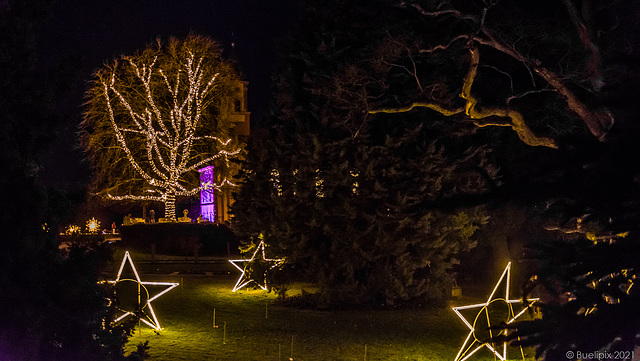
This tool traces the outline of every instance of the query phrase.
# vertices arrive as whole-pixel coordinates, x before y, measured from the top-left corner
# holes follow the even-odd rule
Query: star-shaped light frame
[[[510,274],[511,262],[509,262],[489,297],[485,303],[463,306],[453,307],[453,310],[470,330],[463,344],[455,358],[455,361],[464,361],[484,347],[490,350],[499,360],[507,361],[507,343],[504,342],[501,353],[488,342],[479,340],[475,335],[475,324],[484,312],[486,316],[490,336],[493,337],[491,329],[492,323],[489,314],[488,308],[491,303],[495,301],[502,301],[507,304],[508,312],[507,320],[501,320],[497,324],[503,322],[510,324],[523,314],[532,303],[536,302],[539,298],[528,299],[529,306],[523,308],[519,313],[515,314],[512,305],[515,303],[522,303],[521,299],[514,300],[510,299]],[[475,308],[480,308],[472,324],[463,316],[460,310],[474,309]],[[503,281],[505,281],[505,293],[504,298],[498,297],[494,297],[498,289]],[[520,348],[523,361],[525,359],[522,347]]]
[[[265,253],[265,245],[263,240],[261,240],[250,259],[244,259],[228,260],[232,265],[242,272],[231,292],[235,292],[253,282],[263,290],[267,290],[267,277],[266,272],[284,263],[284,259],[267,259]],[[261,260],[268,264],[267,268],[264,275],[264,284],[260,284],[249,275],[248,276],[246,271],[248,266],[257,259]],[[237,263],[244,264],[244,267],[240,267]]]
[[[143,313],[146,318],[140,318],[140,320],[155,330],[161,330],[161,326],[150,303],[179,285],[179,283],[173,282],[145,282],[141,281],[140,277],[135,267],[131,257],[128,251],[126,251],[119,269],[116,279],[108,282],[115,286],[118,282],[127,281],[132,281],[137,283],[150,295],[146,286],[166,286],[166,288],[152,297],[147,298],[145,305],[142,309]],[[135,279],[121,278],[123,270],[127,261],[129,262],[134,273]],[[135,315],[135,310],[128,310],[118,309],[124,313],[115,319],[114,324],[130,316]],[[144,310],[148,308],[148,313]]]
[[[98,233],[100,229],[100,221],[94,217],[92,218],[86,222],[86,226],[88,233]]]

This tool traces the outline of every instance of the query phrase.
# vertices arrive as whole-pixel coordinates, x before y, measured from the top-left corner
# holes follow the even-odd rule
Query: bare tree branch
[[[598,91],[600,90],[603,84],[602,75],[600,69],[600,50],[592,40],[587,26],[581,17],[574,3],[570,0],[562,0],[569,13],[571,19],[575,26],[581,41],[589,53],[589,58],[585,66],[587,74],[592,86],[593,90]]]
[[[436,111],[446,116],[450,116],[462,113],[465,109],[461,108],[448,109],[436,103],[415,102],[403,107],[385,108],[372,109],[368,111],[369,114],[386,113],[401,113],[408,112],[416,108],[428,108]]]
[[[552,138],[536,136],[527,125],[522,114],[508,107],[480,107],[476,99],[471,93],[471,89],[477,73],[477,69],[479,62],[479,52],[477,48],[473,47],[469,49],[471,57],[469,69],[464,81],[460,97],[466,100],[465,109],[466,114],[473,120],[475,125],[483,127],[491,125],[498,126],[509,126],[516,132],[521,140],[526,144],[533,146],[543,146],[557,149],[557,145]],[[491,117],[510,118],[510,124],[503,121],[493,122],[487,120]]]
[[[595,111],[591,110],[587,105],[580,100],[559,75],[543,66],[539,61],[531,59],[523,55],[514,48],[497,37],[487,29],[483,29],[482,33],[487,37],[474,37],[474,41],[480,44],[485,45],[502,52],[530,67],[553,88],[562,96],[569,109],[571,109],[587,126],[593,135],[600,140],[604,140],[607,131],[613,123],[613,116],[607,110]]]
[[[511,93],[515,92],[514,91],[513,77],[507,72],[501,70],[494,66],[488,65],[482,65],[482,67],[484,67],[492,69],[501,74],[505,75],[509,80]]]
[[[449,15],[462,20],[468,20],[476,24],[480,23],[480,19],[476,16],[461,13],[458,9],[446,9],[440,10],[428,11],[422,8],[419,4],[412,3],[408,5],[414,8],[424,16],[435,17]],[[404,2],[399,5],[403,6],[407,6],[406,2]]]
[[[509,127],[514,130],[522,141],[527,144],[533,146],[543,146],[557,149],[557,145],[552,138],[536,136],[527,125],[522,114],[508,107],[481,107],[471,92],[472,86],[476,78],[479,61],[479,50],[472,46],[469,50],[471,56],[468,70],[463,80],[462,91],[459,97],[465,100],[464,108],[459,108],[449,109],[437,103],[431,102],[415,102],[403,107],[374,109],[369,111],[368,114],[385,113],[397,113],[408,112],[415,108],[420,107],[428,108],[436,111],[446,116],[451,116],[464,112],[477,127],[497,126]]]
[[[553,89],[535,89],[537,90],[532,90],[510,96],[507,98],[506,103],[508,105],[510,104],[511,100],[516,99],[522,98],[528,95],[533,94],[545,92],[555,92],[555,90]]]
[[[609,129],[614,124],[614,118],[607,109],[594,109],[579,98],[569,86],[564,77],[545,66],[539,61],[519,51],[515,46],[504,41],[489,29],[484,21],[487,11],[498,2],[496,0],[486,1],[482,16],[466,14],[457,9],[444,9],[439,6],[431,10],[424,9],[420,4],[403,2],[399,6],[414,8],[418,13],[431,18],[447,16],[473,24],[471,33],[457,35],[445,43],[418,50],[419,54],[428,54],[448,49],[458,40],[467,39],[473,59],[477,52],[476,45],[482,45],[496,50],[523,64],[531,76],[535,88],[534,73],[541,78],[557,93],[567,106],[586,126],[594,137],[600,140],[604,140]],[[506,102],[507,107],[477,107],[477,102],[470,91],[470,87],[474,82],[477,65],[471,65],[464,82],[466,87],[460,96],[466,100],[466,112],[475,122],[479,126],[495,125],[500,126],[507,126],[503,121],[493,122],[485,120],[490,115],[509,118],[511,126],[527,144],[533,144],[556,147],[555,143],[550,138],[534,136],[524,121],[523,115],[508,107],[510,101],[515,98],[532,93],[527,91],[519,96],[509,97]],[[590,34],[585,21],[581,17],[572,0],[563,0],[577,31],[583,45],[590,55],[586,65],[587,74],[592,84],[592,89],[597,91],[602,84],[602,75],[600,69],[600,53]],[[417,102],[406,107],[395,108],[395,112],[403,112],[418,107],[423,107],[427,104],[435,111],[436,104]],[[378,112],[392,112],[392,109],[370,111],[369,113]],[[500,72],[509,76],[508,72]]]
[[[440,44],[427,49],[421,49],[420,48],[419,53],[423,54],[428,53],[435,53],[433,52],[444,50],[449,48],[455,42],[459,40],[468,40],[470,35],[464,34],[463,35],[459,35],[451,39],[448,43],[444,44]]]

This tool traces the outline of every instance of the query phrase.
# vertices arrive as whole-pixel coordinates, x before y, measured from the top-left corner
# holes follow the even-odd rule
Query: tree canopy
[[[399,100],[406,103],[398,107],[370,109],[369,113],[409,111],[417,107],[425,107],[448,116],[460,114],[479,127],[498,126],[511,128],[526,145],[557,148],[556,134],[541,130],[547,134],[538,135],[532,128],[538,117],[527,105],[540,102],[552,103],[557,109],[556,114],[569,120],[573,117],[598,139],[604,139],[614,120],[612,115],[602,104],[596,105],[590,101],[602,90],[604,82],[599,49],[594,43],[596,34],[591,34],[585,24],[585,18],[593,17],[598,9],[587,9],[582,13],[577,9],[578,5],[571,1],[565,1],[563,6],[553,6],[549,9],[562,14],[557,16],[542,16],[527,4],[469,2],[466,6],[448,2],[433,4],[421,2],[407,2],[399,5],[424,17],[424,31],[417,36],[404,42],[400,39],[389,38],[397,45],[399,58],[393,64],[397,71],[405,71],[414,77],[414,96]],[[446,77],[423,70],[441,58],[456,58],[462,60],[462,67],[457,74],[457,86],[449,79],[450,88],[443,87]],[[438,30],[437,24],[447,24],[446,31]]]
[[[299,31],[287,46],[282,68],[276,77],[277,93],[273,110],[265,122],[270,128],[256,131],[246,164],[246,177],[233,209],[237,229],[249,238],[261,234],[273,253],[286,258],[283,271],[291,276],[317,282],[322,290],[314,301],[317,306],[333,307],[357,304],[386,305],[409,302],[442,304],[453,281],[451,272],[459,253],[474,247],[474,231],[487,220],[481,208],[434,209],[432,205],[448,195],[487,190],[496,170],[485,158],[488,150],[476,142],[463,145],[453,137],[411,116],[399,120],[384,116],[363,125],[357,110],[358,105],[336,97],[336,85],[359,79],[362,72],[355,64],[364,66],[375,49],[375,40],[386,37],[386,29],[403,24],[402,13],[378,4],[337,2],[310,3],[304,23],[317,31]]]
[[[124,56],[106,65],[97,71],[87,93],[86,110],[80,128],[82,144],[89,156],[94,172],[92,188],[96,194],[114,200],[149,200],[165,202],[165,217],[175,218],[175,197],[197,195],[204,187],[215,189],[229,183],[227,179],[202,186],[198,185],[198,169],[211,164],[224,164],[241,153],[241,149],[232,133],[233,124],[229,116],[235,104],[231,99],[237,85],[238,77],[232,65],[221,58],[219,47],[209,38],[192,35],[184,39],[170,38],[166,43],[158,42],[133,55]]]
[[[340,300],[334,293],[384,295],[377,299],[404,300],[421,274],[428,280],[451,265],[429,270],[405,263],[404,250],[425,261],[454,259],[457,251],[473,246],[475,227],[483,222],[467,222],[461,239],[437,238],[444,219],[464,213],[470,221],[480,205],[489,214],[506,203],[523,209],[528,227],[537,227],[538,247],[527,250],[530,272],[538,272],[523,292],[531,292],[531,285],[543,286],[543,320],[519,325],[512,337],[537,346],[539,354],[553,360],[562,351],[592,344],[613,350],[634,345],[638,326],[623,315],[638,304],[634,282],[637,266],[627,255],[637,249],[639,176],[638,115],[639,34],[637,22],[638,4],[632,1],[394,1],[306,1],[305,25],[288,44],[276,84],[278,92],[273,112],[254,142],[243,189],[234,209],[239,223],[248,236],[258,232],[298,270],[308,268],[327,288],[326,298]],[[411,271],[412,278],[403,278],[398,270]],[[597,335],[584,334],[602,326]],[[510,256],[522,259],[523,254],[515,251]]]
[[[494,194],[483,201],[519,199],[522,204],[543,209],[545,238],[527,251],[527,259],[537,272],[525,286],[524,293],[541,292],[545,295],[538,305],[543,312],[543,319],[516,325],[510,339],[537,346],[538,355],[550,359],[562,358],[567,350],[579,350],[589,347],[609,351],[632,350],[637,344],[637,323],[626,314],[637,305],[637,295],[632,286],[637,275],[637,264],[626,256],[637,252],[638,189],[637,103],[631,95],[636,92],[639,70],[638,47],[639,33],[636,21],[628,15],[639,10],[635,2],[575,1],[562,2],[410,1],[395,4],[422,19],[424,25],[409,37],[390,33],[388,40],[398,49],[385,77],[378,78],[385,86],[360,107],[375,116],[382,113],[401,114],[424,110],[423,114],[438,113],[447,117],[461,129],[489,134],[488,128],[501,127],[512,130],[522,144],[504,141],[510,134],[497,130],[487,141],[500,166],[501,183]],[[391,86],[394,80],[403,75],[409,90],[398,96]],[[546,147],[558,150],[546,151],[521,145]]]

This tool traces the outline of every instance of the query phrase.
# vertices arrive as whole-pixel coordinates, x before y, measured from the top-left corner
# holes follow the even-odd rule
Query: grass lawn
[[[144,324],[136,330],[126,347],[126,353],[133,351],[138,343],[149,340],[151,360],[275,360],[391,360],[453,361],[469,330],[450,308],[441,310],[335,311],[305,310],[274,305],[275,295],[261,290],[241,290],[235,293],[230,292],[238,276],[209,276],[189,275],[165,276],[141,275],[143,281],[183,281],[182,285],[159,298],[152,303],[163,330],[157,334]],[[470,358],[470,360],[494,360],[494,355],[485,348]],[[463,298],[454,302],[457,306],[485,300]],[[520,349],[510,348],[510,359],[518,359]],[[217,328],[213,328],[213,313],[215,307]],[[292,288],[289,294],[301,291],[299,286]],[[529,361],[534,351],[528,349]]]

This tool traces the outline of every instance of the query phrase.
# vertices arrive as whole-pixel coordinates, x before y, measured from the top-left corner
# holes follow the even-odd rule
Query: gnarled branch
[[[460,97],[466,100],[465,109],[466,114],[472,119],[477,126],[507,126],[511,127],[525,144],[533,146],[543,146],[557,149],[557,145],[553,139],[548,137],[543,137],[535,135],[527,125],[522,114],[508,107],[480,107],[475,98],[471,93],[472,86],[477,74],[477,68],[479,64],[479,52],[477,48],[473,47],[469,49],[471,57],[469,69],[465,77]],[[503,121],[494,122],[488,121],[489,117],[510,118],[509,124]]]
[[[468,70],[463,81],[462,91],[459,97],[465,100],[465,104],[463,108],[447,108],[437,103],[431,102],[415,102],[403,107],[373,109],[368,111],[369,114],[384,113],[398,113],[407,112],[419,107],[428,108],[438,112],[446,116],[451,116],[464,112],[472,121],[477,127],[497,126],[509,127],[513,129],[524,143],[531,146],[543,146],[553,148],[557,148],[556,142],[551,138],[547,137],[537,136],[527,125],[522,114],[514,110],[507,106],[503,107],[481,107],[471,92],[472,86],[476,78],[479,61],[479,53],[478,49],[472,46],[470,49],[471,56]]]
[[[579,117],[593,135],[601,141],[606,137],[608,130],[614,123],[614,119],[611,113],[605,109],[593,109],[580,99],[559,74],[542,65],[540,61],[523,54],[512,45],[502,40],[486,27],[480,16],[465,14],[456,8],[444,9],[439,7],[432,10],[423,9],[420,5],[402,2],[400,6],[413,8],[423,15],[429,17],[438,17],[449,16],[468,23],[473,27],[470,34],[462,34],[454,37],[449,42],[419,51],[422,55],[449,48],[457,40],[468,38],[470,43],[490,47],[520,62],[547,82],[550,87],[557,92],[572,112]],[[589,58],[586,65],[589,78],[593,83],[593,89],[597,90],[601,82],[599,50],[591,38],[585,23],[580,17],[573,3],[568,0],[563,0],[568,10],[583,45],[589,53]],[[511,119],[512,128],[517,132],[521,139],[541,145],[556,147],[554,142],[549,142],[550,138],[541,138],[534,136],[523,122],[522,114],[514,113],[514,109],[507,108],[483,108],[481,113],[476,112],[471,114],[479,119],[487,118],[482,114],[489,113],[501,117],[507,117]],[[474,99],[470,97],[467,101],[467,107],[473,104]],[[462,92],[467,96],[471,96],[470,92]],[[503,122],[494,125],[506,126]],[[486,126],[492,122],[482,122]],[[492,6],[492,2],[485,11]],[[467,76],[466,84],[470,78]],[[470,80],[469,86],[474,82]]]
[[[414,102],[407,106],[402,107],[386,108],[373,109],[368,111],[369,114],[384,113],[401,113],[408,112],[416,108],[421,108],[419,107],[428,108],[434,110],[446,116],[450,116],[461,113],[465,110],[461,108],[448,109],[436,103],[418,102]]]
[[[488,46],[505,54],[519,61],[528,66],[543,79],[562,96],[569,109],[573,111],[587,126],[592,134],[600,140],[604,140],[608,129],[613,123],[613,116],[607,110],[595,111],[591,110],[586,104],[578,99],[577,95],[572,91],[558,74],[545,67],[539,62],[523,55],[510,45],[500,39],[487,29],[483,29],[482,33],[486,37],[477,37],[473,39],[477,43]]]

